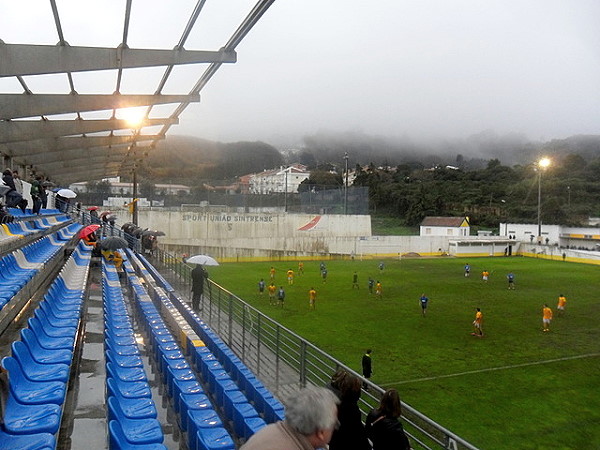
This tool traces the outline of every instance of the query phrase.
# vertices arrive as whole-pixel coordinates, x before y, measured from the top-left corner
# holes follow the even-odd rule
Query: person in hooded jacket
[[[340,400],[338,407],[338,416],[339,426],[333,433],[329,446],[329,450],[345,450],[349,449],[358,450],[371,450],[371,446],[368,440],[361,417],[361,413],[358,404],[361,393],[361,382],[359,378],[341,369],[336,372],[333,376],[327,387],[333,391]]]
[[[399,395],[396,389],[389,389],[383,394],[378,408],[371,410],[367,417],[365,425],[367,435],[373,444],[373,450],[407,450],[411,448],[407,437],[399,420],[401,413],[401,403]]]

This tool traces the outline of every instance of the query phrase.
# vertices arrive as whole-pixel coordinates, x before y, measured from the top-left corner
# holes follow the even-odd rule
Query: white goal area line
[[[580,355],[560,358],[534,362],[510,365],[474,370],[451,374],[420,378],[390,383],[380,384],[381,387],[391,386],[410,383],[435,380],[440,379],[487,372],[532,366],[577,359],[591,358],[600,356],[600,353],[590,353],[588,354]]]

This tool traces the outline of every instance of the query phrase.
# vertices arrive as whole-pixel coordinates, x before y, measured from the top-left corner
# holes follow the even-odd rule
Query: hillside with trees
[[[300,186],[302,191],[328,188],[341,189],[343,185],[344,154],[348,152],[348,164],[358,172],[353,185],[369,187],[370,210],[373,214],[394,217],[403,225],[415,226],[427,215],[469,215],[473,223],[492,227],[501,221],[531,222],[537,220],[537,200],[538,178],[535,162],[541,155],[552,157],[554,163],[542,175],[542,219],[544,223],[577,224],[586,222],[589,216],[600,216],[600,136],[577,136],[541,143],[530,142],[520,136],[498,136],[491,132],[484,132],[466,139],[425,144],[415,144],[406,139],[394,141],[355,133],[338,135],[323,133],[306,137],[300,148],[283,153],[268,144],[260,142],[219,143],[195,138],[172,136],[163,142],[145,158],[140,173],[141,183],[178,183],[190,185],[196,193],[202,192],[203,183],[230,183],[240,176],[278,167],[287,163],[299,162],[308,166],[313,175]]]

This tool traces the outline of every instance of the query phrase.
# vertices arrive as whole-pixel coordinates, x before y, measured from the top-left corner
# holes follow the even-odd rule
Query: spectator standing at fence
[[[208,278],[208,274],[205,270],[202,265],[198,264],[191,272],[192,282],[192,309],[195,311],[199,311],[204,289],[204,281]]]
[[[308,450],[326,448],[337,425],[337,405],[339,401],[333,392],[328,389],[311,387],[302,389],[289,396],[285,403],[285,420],[268,425],[257,432],[242,446],[240,450]]]
[[[363,375],[366,379],[370,379],[370,378],[372,374],[372,362],[371,355],[372,351],[371,349],[367,349],[365,353],[362,357],[361,366],[362,364],[362,371]],[[367,392],[368,390],[368,384],[364,383],[363,387]]]
[[[368,441],[365,429],[361,418],[361,414],[358,404],[361,392],[361,382],[359,378],[349,373],[342,369],[335,373],[327,387],[333,391],[340,400],[338,407],[338,418],[339,426],[333,433],[329,446],[329,450],[344,450],[348,449],[359,450],[371,450],[371,446]]]
[[[394,389],[390,389],[383,394],[378,408],[372,410],[367,416],[365,424],[367,435],[373,444],[373,450],[409,450],[411,447],[408,439],[399,420],[401,413],[401,403],[398,392]]]

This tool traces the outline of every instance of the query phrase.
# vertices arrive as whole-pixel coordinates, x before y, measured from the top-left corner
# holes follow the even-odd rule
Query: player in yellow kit
[[[288,283],[289,285],[293,285],[294,279],[294,271],[290,268],[287,272],[287,277]]]
[[[473,322],[474,330],[475,331],[471,333],[471,335],[481,337],[483,337],[482,325],[483,315],[480,309],[481,308],[476,308],[476,314],[475,319]]]
[[[309,309],[315,309],[315,304],[317,293],[313,286],[309,291]]]
[[[553,316],[552,310],[549,308],[547,304],[544,304],[543,313],[543,331],[546,332],[550,331],[549,327]]]
[[[275,305],[277,303],[276,300],[276,291],[277,289],[274,283],[275,282],[271,282],[269,286],[267,288],[269,297],[269,301],[271,305]]]
[[[558,298],[557,313],[557,315],[563,315],[566,304],[566,297],[561,293]]]

